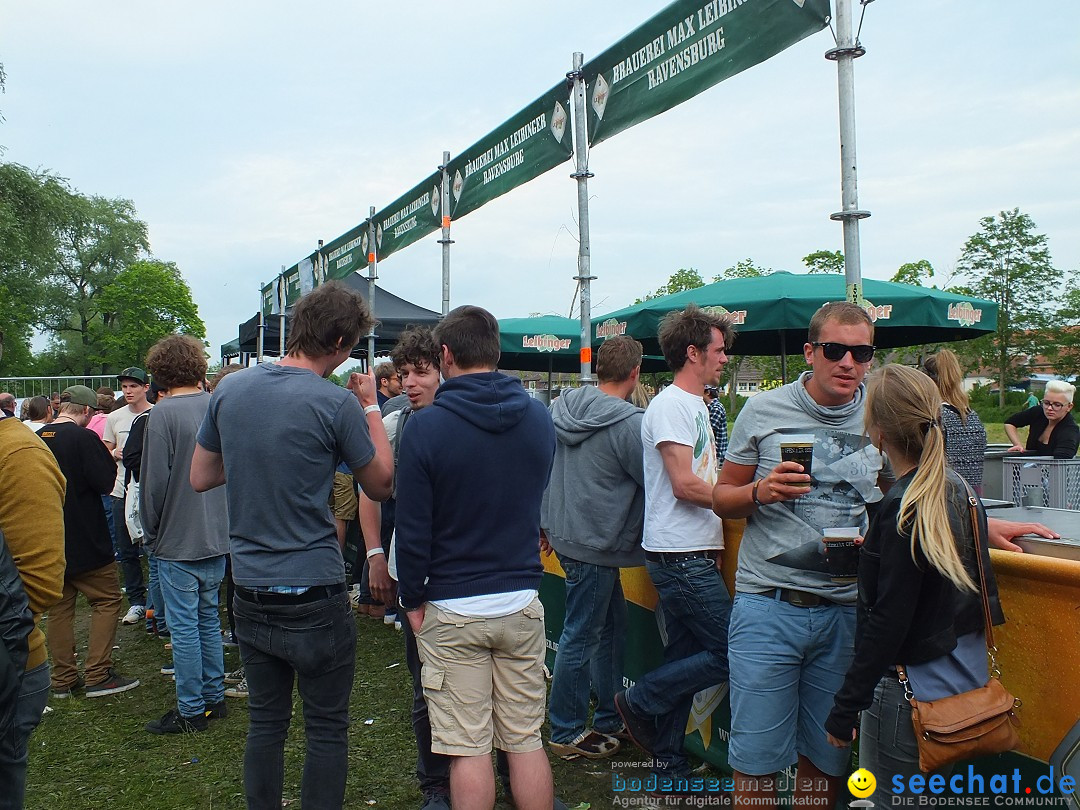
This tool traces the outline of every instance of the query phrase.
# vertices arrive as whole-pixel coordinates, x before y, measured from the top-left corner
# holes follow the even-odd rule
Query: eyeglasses
[[[1041,404],[1044,408],[1048,408],[1052,410],[1057,411],[1061,410],[1066,407],[1066,403],[1054,402],[1047,400],[1042,400]]]
[[[812,346],[821,348],[824,356],[827,360],[835,362],[843,359],[846,354],[850,352],[854,361],[858,363],[868,363],[873,359],[876,347],[872,345],[858,345],[850,346],[845,344],[833,342],[812,342]]]

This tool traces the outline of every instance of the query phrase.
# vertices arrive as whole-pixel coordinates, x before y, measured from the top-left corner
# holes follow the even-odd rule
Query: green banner
[[[369,222],[366,220],[324,246],[322,253],[325,264],[325,271],[320,281],[344,278],[353,272],[366,268],[368,263]]]
[[[544,94],[495,130],[453,159],[449,165],[451,188],[451,216],[458,219],[507,192],[537,177],[569,159],[572,154],[572,136],[569,113],[569,92],[564,82]]]
[[[375,215],[377,255],[378,260],[382,261],[394,253],[440,228],[441,173],[436,172]]]
[[[678,105],[710,87],[773,56],[826,26],[831,9],[828,0],[677,0],[619,42],[586,64],[583,69],[588,86],[589,143],[595,144]]]

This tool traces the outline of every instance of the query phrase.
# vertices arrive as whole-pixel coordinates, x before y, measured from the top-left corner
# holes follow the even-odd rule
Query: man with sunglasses
[[[863,436],[864,378],[874,354],[873,325],[865,310],[853,303],[837,302],[823,305],[811,319],[804,356],[811,369],[786,386],[751,397],[737,418],[713,500],[714,511],[725,518],[749,518],[740,549],[729,641],[732,730],[729,752],[738,798],[751,803],[776,797],[775,774],[798,760],[796,796],[813,804],[833,806],[840,777],[848,772],[849,750],[830,747],[820,731],[853,653],[856,589],[854,578],[839,582],[831,576],[820,551],[826,527],[867,527],[866,505],[891,483],[891,471],[876,448]],[[781,443],[796,437],[813,437],[811,470],[793,461],[781,461]]]

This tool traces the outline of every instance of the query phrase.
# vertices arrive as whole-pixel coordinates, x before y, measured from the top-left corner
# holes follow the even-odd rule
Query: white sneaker
[[[132,605],[122,619],[122,623],[126,625],[134,625],[145,618],[146,610],[145,606],[141,605]]]

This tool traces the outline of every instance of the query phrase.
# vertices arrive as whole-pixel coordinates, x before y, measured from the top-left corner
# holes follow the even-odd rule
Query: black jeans
[[[302,701],[307,745],[301,788],[301,804],[305,810],[336,810],[343,805],[348,765],[349,702],[355,670],[356,629],[347,591],[305,604],[260,604],[246,599],[238,592],[234,602],[237,638],[248,684],[250,720],[244,759],[244,779],[248,810],[280,810],[283,786],[284,746],[291,717],[294,674]]]
[[[141,563],[141,547],[132,543],[125,520],[125,498],[112,497],[112,510],[118,560],[123,573],[125,592],[130,606],[140,605],[146,606],[146,586]]]
[[[413,690],[412,723],[418,751],[416,772],[421,791],[426,794],[430,792],[449,793],[450,766],[452,759],[449,755],[431,752],[432,732],[421,679],[421,665],[414,633],[405,617],[401,615],[406,647],[406,662],[412,676]]]

